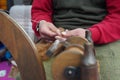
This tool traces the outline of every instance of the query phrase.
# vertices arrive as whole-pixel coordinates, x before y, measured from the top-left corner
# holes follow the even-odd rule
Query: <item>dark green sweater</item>
[[[53,0],[54,7],[53,22],[55,22],[55,25],[59,27],[63,27],[69,29],[73,29],[79,26],[79,27],[86,28],[101,21],[105,16],[107,14],[105,0]]]

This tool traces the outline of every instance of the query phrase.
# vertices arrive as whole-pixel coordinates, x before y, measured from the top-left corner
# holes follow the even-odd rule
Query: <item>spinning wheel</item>
[[[21,27],[21,26],[16,23],[10,16],[5,13],[1,11],[0,12],[0,40],[7,48],[11,53],[18,66],[18,68],[20,72],[22,80],[46,80],[46,76],[50,76],[48,75],[45,76],[45,73],[42,61],[40,55],[37,50],[34,43],[32,41],[27,35]],[[83,48],[84,43],[88,42],[86,39],[74,37],[72,37],[67,40],[67,42],[71,44],[66,45],[68,46],[64,45],[66,50],[64,50],[59,54],[55,56],[54,55],[54,60],[51,67],[52,71],[50,74],[52,73],[53,79],[54,80],[80,80],[80,74],[77,72],[80,72],[78,67],[81,63],[81,57],[83,56],[84,46]],[[44,56],[43,53],[42,56]],[[59,50],[61,50],[60,48]],[[47,67],[49,67],[48,65]]]
[[[23,80],[45,80],[45,74],[42,62],[41,61],[40,57],[38,57],[38,54],[34,44],[29,38],[22,28],[21,27],[21,26],[16,23],[10,16],[5,13],[1,11],[0,12],[0,40],[4,45],[5,43],[5,45],[11,53],[18,66],[18,68],[20,72],[22,79]]]

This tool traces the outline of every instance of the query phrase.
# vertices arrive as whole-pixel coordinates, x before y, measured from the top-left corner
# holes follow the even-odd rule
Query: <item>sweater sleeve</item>
[[[52,22],[52,12],[53,14],[52,5],[52,1],[50,0],[33,0],[31,13],[32,17],[31,21],[32,19],[32,27],[34,31],[37,36],[40,36],[38,32],[36,31],[36,27],[40,20],[45,20],[51,22]]]
[[[112,42],[118,40],[120,40],[120,0],[106,0],[106,4],[108,5],[106,5],[108,13],[107,15],[100,23],[96,24],[89,28],[89,29],[92,33],[92,38],[96,45],[97,44],[104,44]]]

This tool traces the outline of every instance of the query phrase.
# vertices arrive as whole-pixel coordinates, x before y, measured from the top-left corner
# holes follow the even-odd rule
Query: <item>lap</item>
[[[96,52],[96,56],[100,63],[100,77],[101,79],[99,80],[120,80],[120,41],[116,41],[116,42],[105,45],[97,46],[95,46]],[[52,74],[51,69],[52,63],[54,59],[50,59],[49,61],[45,61],[44,64],[44,66],[46,74],[46,79],[49,80],[53,80],[52,76],[51,72]],[[18,78],[17,80],[19,80]]]
[[[120,61],[119,63],[120,59],[120,41],[116,41],[116,42],[105,45],[97,46],[95,47],[96,51],[96,56],[100,63],[100,75],[101,79],[99,80],[120,80],[120,76],[119,78],[120,74]]]

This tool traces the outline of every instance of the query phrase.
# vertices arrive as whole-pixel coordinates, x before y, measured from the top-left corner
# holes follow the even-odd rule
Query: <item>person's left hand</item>
[[[73,36],[79,36],[83,38],[85,38],[85,32],[86,30],[82,28],[76,28],[78,29],[69,30],[65,32],[62,33],[63,37],[66,38]]]

